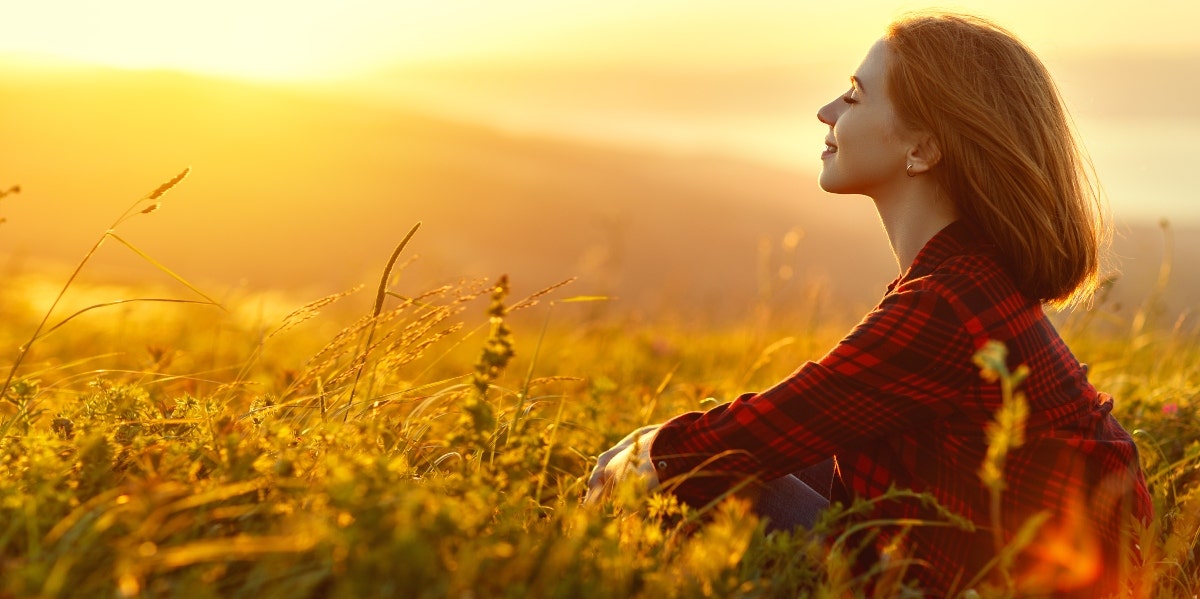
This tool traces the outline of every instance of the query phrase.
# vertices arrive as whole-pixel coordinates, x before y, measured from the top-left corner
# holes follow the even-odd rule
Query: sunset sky
[[[681,0],[610,0],[603,2],[563,2],[559,0],[489,0],[296,2],[292,0],[208,0],[201,3],[164,0],[41,0],[3,2],[0,53],[39,54],[125,67],[158,67],[246,77],[295,79],[344,76],[386,66],[434,61],[734,64],[787,62],[848,53],[857,56],[891,18],[905,10],[934,6],[957,8],[991,17],[1013,29],[1039,51],[1047,54],[1125,51],[1180,51],[1200,48],[1192,26],[1200,17],[1200,4],[1183,0],[1144,0],[1133,4],[1108,0],[1029,0],[933,2],[866,0],[836,2]]]
[[[548,280],[592,271],[602,280],[625,261],[627,292],[701,258],[683,240],[703,230],[733,277],[754,261],[755,239],[794,227],[827,233],[841,249],[880,259],[879,279],[892,267],[870,203],[823,193],[815,183],[827,127],[815,119],[816,108],[843,92],[847,79],[889,22],[910,9],[945,8],[986,16],[1017,33],[1043,58],[1062,90],[1117,221],[1148,231],[1125,245],[1126,270],[1156,273],[1161,252],[1160,218],[1193,232],[1200,224],[1200,169],[1195,168],[1200,123],[1200,39],[1194,33],[1200,7],[1195,1],[1019,0],[992,1],[616,0],[585,2],[538,0],[347,0],[320,2],[289,0],[0,0],[0,79],[0,188],[20,183],[22,194],[1,204],[0,259],[13,266],[43,258],[70,261],[121,205],[186,166],[195,168],[172,205],[138,233],[154,254],[203,276],[263,285],[320,283],[334,289],[377,267],[370,259],[392,248],[394,229],[424,218],[430,230],[428,269],[439,274],[529,269]],[[676,214],[703,206],[709,221],[681,223]],[[730,229],[734,215],[749,219]]]

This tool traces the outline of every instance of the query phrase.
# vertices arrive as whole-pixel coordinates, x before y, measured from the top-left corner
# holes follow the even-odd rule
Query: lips
[[[837,145],[827,140],[826,142],[825,148],[821,155],[822,160],[823,159],[836,153],[837,153]]]

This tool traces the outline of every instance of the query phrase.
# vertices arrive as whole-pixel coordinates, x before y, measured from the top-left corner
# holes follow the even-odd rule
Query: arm
[[[687,413],[664,424],[653,440],[650,454],[658,479],[682,499],[694,505],[703,505],[738,481],[754,474],[767,481],[900,430],[912,430],[955,410],[955,399],[975,379],[970,358],[974,348],[973,337],[951,304],[941,294],[924,288],[892,293],[827,355],[817,362],[807,363],[779,384],[761,394],[749,394],[704,413]]]

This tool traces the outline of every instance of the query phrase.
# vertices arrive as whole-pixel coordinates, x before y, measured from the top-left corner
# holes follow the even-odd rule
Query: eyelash
[[[853,98],[851,95],[847,94],[842,97],[841,100],[847,104],[854,104],[858,103],[858,100]]]

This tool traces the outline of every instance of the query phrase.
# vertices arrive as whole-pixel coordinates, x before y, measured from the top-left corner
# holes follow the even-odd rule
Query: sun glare
[[[73,1],[27,2],[6,11],[18,13],[6,17],[10,25],[0,42],[0,49],[125,68],[164,68],[260,78],[284,78],[311,75],[323,65],[312,63],[315,56],[298,41],[315,34],[322,15],[319,9],[289,12],[283,3],[241,3],[224,0],[206,2],[202,5],[138,0],[125,0],[116,2]],[[277,14],[275,27],[263,26],[272,12]]]
[[[46,0],[17,3],[0,9],[7,30],[0,37],[0,54],[46,57],[126,68],[181,70],[258,79],[308,79],[351,74],[391,65],[435,60],[494,59],[502,55],[534,55],[535,59],[578,54],[577,46],[595,45],[597,36],[582,40],[560,37],[565,33],[617,27],[627,19],[656,15],[679,3],[675,1],[652,3],[650,8],[625,1],[566,9],[548,0],[525,0],[501,5],[482,0],[457,0],[449,2],[350,0],[316,3],[275,0],[209,0],[201,4],[142,0]]]
[[[43,2],[25,2],[3,9],[6,32],[0,38],[0,53],[42,56],[124,68],[181,70],[257,79],[306,79],[342,74],[363,63],[363,53],[381,52],[363,32],[377,26],[378,21],[390,21],[398,7],[367,9],[361,1],[310,3],[274,0],[209,0],[201,4],[139,0],[94,1],[90,0],[51,0]],[[400,39],[410,38],[401,26],[393,32]]]
[[[338,2],[296,2],[292,0],[208,0],[200,4],[155,0],[41,0],[5,3],[0,15],[6,29],[0,37],[0,54],[40,55],[128,68],[164,68],[261,79],[304,79],[348,75],[388,65],[439,60],[550,62],[572,62],[735,64],[784,58],[803,60],[855,52],[897,14],[933,4],[924,0],[864,0],[852,10],[835,5],[759,0],[733,5],[712,0],[613,0],[603,3],[563,3],[550,0],[513,0],[503,3],[476,0],[418,1],[342,0]],[[1081,10],[1079,1],[1048,5],[1036,0],[1017,0],[999,5],[981,0],[957,0],[948,6],[992,16],[1020,31],[1040,50],[1152,43],[1170,47],[1195,44],[1183,13],[1196,10],[1176,7],[1177,18],[1162,22],[1153,11],[1090,10],[1083,26],[1064,29],[1061,24],[1075,19]],[[1145,0],[1149,5],[1165,5],[1175,0]],[[1155,36],[1144,34],[1152,25]]]

